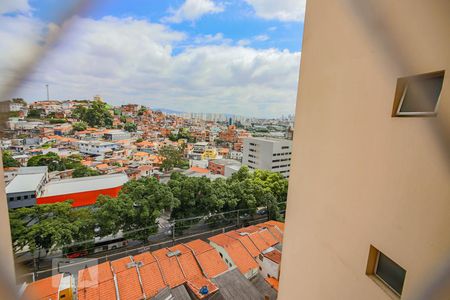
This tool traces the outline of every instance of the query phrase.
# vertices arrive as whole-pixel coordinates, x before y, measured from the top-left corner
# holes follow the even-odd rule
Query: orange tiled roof
[[[248,235],[249,237],[258,249],[261,252],[265,250],[270,247],[261,236],[259,233],[260,232],[255,232]]]
[[[194,167],[192,167],[188,170],[193,171],[199,173],[209,173],[209,170],[208,169],[192,166]]]
[[[149,156],[149,153],[145,152],[137,152],[133,154],[135,155],[133,156],[144,157],[145,156]]]
[[[172,257],[161,260],[158,260],[162,273],[168,285],[172,288],[173,288],[182,284],[186,281],[182,271],[176,257]]]
[[[215,249],[212,246],[205,242],[199,239],[196,240],[192,241],[185,244],[188,247],[193,251],[195,255],[198,255],[209,250]]]
[[[113,279],[113,276],[109,262],[104,262],[104,263],[80,270],[79,269],[78,276],[78,289],[80,290],[86,287],[96,285],[99,283]]]
[[[279,264],[281,263],[281,256],[282,256],[281,252],[275,249],[271,251],[264,254],[264,256],[276,263]]]
[[[229,231],[231,232],[227,232],[226,234],[240,241],[244,246],[249,253],[254,257],[258,256],[260,253],[260,251],[258,249],[250,239],[247,235],[241,235],[235,231]]]
[[[136,143],[136,146],[141,147],[153,147],[154,145],[154,143],[147,141],[143,141],[139,143]]]
[[[278,243],[278,242],[272,234],[266,229],[259,231],[259,233],[260,235],[269,246],[273,246]]]
[[[279,282],[278,280],[272,277],[268,278],[265,278],[266,282],[268,282],[268,284],[278,292]]]
[[[281,222],[273,220],[271,220],[264,223],[265,224],[275,226],[279,228],[283,233],[284,231],[284,226],[285,224]]]
[[[233,238],[223,233],[222,234],[216,235],[212,237],[208,238],[211,241],[222,247],[224,247],[237,241]]]
[[[259,231],[259,228],[255,226],[251,225],[251,226],[246,227],[238,229],[239,230],[235,230],[241,233],[250,233],[248,234]]]
[[[218,287],[209,280],[203,276],[198,276],[191,278],[187,281],[187,285],[191,291],[195,294],[198,299],[202,299],[208,297],[212,294],[218,291]],[[204,295],[200,294],[200,289],[205,285],[208,289],[208,294]]]
[[[156,262],[156,260],[151,253],[147,252],[145,252],[134,256],[133,258],[135,262],[141,262],[145,265],[150,264],[154,262]]]
[[[229,269],[225,263],[220,257],[217,251],[212,248],[212,249],[202,252],[196,255],[197,260],[204,274],[209,278],[213,278],[227,271]]]
[[[267,228],[269,231],[280,244],[283,240],[283,235],[280,229],[277,228],[279,227],[273,226],[268,226]]]
[[[152,263],[147,264],[140,268],[140,273],[142,281],[143,288],[145,293],[147,297],[153,297],[160,291],[166,287],[166,283],[165,283],[158,265],[156,261]]]
[[[121,272],[116,274],[117,278],[117,283],[119,292],[119,296],[121,300],[134,300],[143,299],[143,294],[139,280],[138,274],[136,268],[132,266],[132,268],[124,270]]]
[[[100,170],[108,169],[110,167],[106,164],[98,164],[100,165],[96,165],[96,168]]]
[[[184,245],[182,244],[178,244],[176,245],[168,248],[169,250],[169,251],[173,252],[179,250],[182,254],[190,252],[190,249]]]
[[[43,299],[47,300],[48,299],[55,300],[59,298],[58,292],[60,283],[62,278],[63,278],[63,274],[59,274],[50,277],[33,282],[28,285],[25,290],[23,299]]]
[[[170,252],[167,248],[162,248],[152,252],[152,255],[158,260],[168,259],[167,254],[169,252]]]
[[[116,297],[116,293],[115,284],[113,279],[110,279],[110,280],[102,282],[98,284],[79,290],[78,291],[78,300],[98,300],[109,299],[113,300],[117,299]]]
[[[149,165],[141,165],[143,166],[139,166],[138,169],[141,171],[149,171],[153,169],[153,167]]]
[[[187,279],[190,279],[197,276],[203,276],[202,272],[192,252],[186,252],[179,256],[178,257],[178,261],[182,269],[184,274]]]
[[[127,266],[128,263],[132,262],[131,258],[128,256],[112,261],[111,264],[113,271],[117,274],[128,269]]]
[[[240,242],[235,241],[235,242],[230,244],[225,247],[225,249],[242,274],[246,273],[252,269],[256,269],[258,268],[258,264],[257,263]]]

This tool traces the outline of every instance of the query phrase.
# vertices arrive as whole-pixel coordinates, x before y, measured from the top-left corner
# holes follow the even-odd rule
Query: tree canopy
[[[177,147],[170,145],[166,145],[168,146],[163,146],[159,151],[158,153],[163,159],[161,166],[161,168],[165,171],[169,171],[176,167],[181,168],[183,168],[188,167],[189,163],[184,157],[183,151],[183,147]]]
[[[88,125],[86,122],[82,121],[80,122],[76,122],[72,124],[72,127],[74,131],[83,131],[87,129]]]
[[[102,235],[114,234],[121,230],[125,232],[127,237],[144,241],[147,241],[150,234],[156,232],[157,228],[156,220],[165,209],[171,209],[179,205],[178,199],[174,198],[169,187],[158,182],[156,178],[150,177],[146,177],[138,180],[133,180],[126,183],[123,187],[117,198],[112,198],[108,196],[100,196],[97,201],[96,205],[97,209],[96,214],[99,228]]]
[[[32,207],[22,208],[10,211],[10,220],[13,245],[15,251],[22,249],[27,245],[32,253],[38,250],[45,249],[47,252],[55,247],[62,247],[80,241],[85,241],[94,237],[94,232],[93,228],[94,224],[91,212],[88,208],[73,210],[69,201],[61,203],[38,205]]]
[[[3,152],[2,150],[2,156],[3,166],[4,168],[9,167],[19,167],[20,165],[19,161],[13,158],[11,152],[9,151],[4,150]]]
[[[87,108],[83,106],[78,106],[74,109],[72,113],[72,117],[80,120],[86,122],[89,126],[94,127],[108,127],[112,125],[113,121],[113,117],[110,112],[108,108],[107,104],[101,101],[93,101],[91,107]]]
[[[136,132],[137,128],[137,125],[134,123],[125,123],[124,127],[123,127],[126,131],[131,132]]]
[[[49,172],[56,171],[63,171],[67,169],[74,169],[82,166],[80,162],[82,158],[80,155],[71,155],[65,158],[59,157],[56,153],[52,152],[48,152],[47,154],[37,155],[30,158],[27,163],[27,166],[31,167],[32,166],[47,166],[49,171]]]
[[[72,174],[73,179],[74,178],[86,177],[93,176],[97,176],[102,174],[98,171],[90,168],[86,166],[80,165],[75,168]]]

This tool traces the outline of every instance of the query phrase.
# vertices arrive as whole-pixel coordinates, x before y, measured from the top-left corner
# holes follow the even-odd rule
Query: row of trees
[[[72,177],[76,178],[83,177],[92,176],[96,176],[102,174],[98,171],[92,169],[81,164],[82,156],[80,155],[71,155],[67,157],[61,157],[53,152],[46,153],[48,154],[37,155],[30,158],[27,163],[27,167],[38,166],[47,166],[49,172],[56,171],[63,171],[69,169],[73,169]]]
[[[275,219],[279,218],[279,212],[278,203],[286,201],[287,195],[288,181],[278,173],[262,170],[257,170],[251,173],[245,165],[237,172],[227,179],[221,179],[211,180],[205,177],[188,177],[179,173],[172,174],[171,179],[168,184],[175,198],[180,201],[180,206],[173,209],[172,214],[172,218],[178,219],[194,217],[200,215],[211,214],[236,210],[241,209],[252,211],[256,211],[257,207],[268,207],[271,217]]]
[[[32,252],[43,249],[59,248],[74,243],[81,243],[86,249],[90,244],[83,241],[92,241],[95,236],[107,236],[123,231],[126,237],[132,239],[146,241],[150,235],[156,232],[158,227],[155,220],[165,211],[172,211],[171,219],[180,219],[230,211],[238,209],[245,209],[253,213],[260,206],[267,206],[270,213],[270,217],[274,219],[279,218],[278,203],[286,201],[288,183],[286,179],[276,173],[257,170],[251,174],[247,167],[243,167],[229,179],[222,179],[210,180],[204,177],[188,177],[179,173],[172,174],[170,181],[166,184],[160,183],[153,176],[127,182],[116,198],[103,195],[99,196],[95,205],[88,208],[71,209],[70,202],[42,205],[26,208],[22,208],[10,211],[10,215],[13,243],[16,252],[27,245]]]
[[[96,203],[93,207],[72,209],[70,200],[63,203],[47,204],[17,209],[9,211],[13,246],[16,252],[27,246],[31,252],[40,254],[44,249],[47,254],[50,249],[65,247],[69,245],[78,244],[86,250],[95,236],[106,236],[117,233],[121,230],[127,233],[126,237],[138,240],[146,241],[149,235],[157,231],[156,220],[165,209],[170,209],[180,204],[173,196],[168,186],[161,184],[154,178],[148,178],[130,181],[124,185],[118,197],[114,198],[103,195],[99,196]]]

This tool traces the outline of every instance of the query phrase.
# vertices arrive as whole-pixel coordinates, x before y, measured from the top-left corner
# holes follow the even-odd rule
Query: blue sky
[[[304,1],[292,0],[179,0],[164,1],[158,0],[104,0],[85,10],[77,12],[70,27],[58,17],[77,1],[43,0],[6,0],[5,4],[0,4],[0,38],[10,42],[11,47],[4,49],[8,55],[0,61],[0,72],[11,72],[11,61],[19,63],[21,58],[28,55],[24,47],[42,47],[46,42],[46,35],[68,27],[61,39],[35,68],[26,81],[14,94],[30,101],[43,99],[42,85],[47,82],[51,87],[52,98],[62,99],[89,98],[99,93],[109,102],[116,104],[131,102],[183,111],[206,112],[218,112],[270,117],[294,113],[303,26]]]

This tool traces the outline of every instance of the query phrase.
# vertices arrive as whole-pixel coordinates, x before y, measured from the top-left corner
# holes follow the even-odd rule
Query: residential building
[[[78,144],[79,151],[82,153],[92,155],[104,155],[109,152],[111,152],[114,150],[118,149],[119,147],[116,143],[97,141],[79,141]]]
[[[131,133],[123,130],[108,130],[108,131],[104,133],[104,139],[108,141],[114,141],[130,139],[131,137]]]
[[[44,187],[48,180],[48,167],[23,167],[18,169],[17,174],[8,184],[6,187],[6,194],[8,206],[9,209],[34,206],[37,202],[37,198],[41,195]]]
[[[16,102],[12,100],[7,100],[9,101],[0,101],[0,113],[11,112],[17,112],[21,110],[23,108],[24,104],[19,102]]]
[[[292,141],[281,139],[274,139],[254,137],[243,138],[244,144],[242,163],[252,169],[258,169],[267,170],[279,173],[288,179],[290,172],[292,149]]]
[[[239,169],[241,165],[242,164],[238,161],[230,159],[213,159],[215,160],[210,160],[208,164],[208,168],[212,174],[217,174],[225,176],[225,171],[226,167],[233,166],[237,167]]]
[[[290,178],[279,299],[449,299],[450,291],[449,261],[450,247],[450,145],[450,16],[450,0],[409,0],[335,1],[317,0],[307,2],[295,128],[293,167]]]

